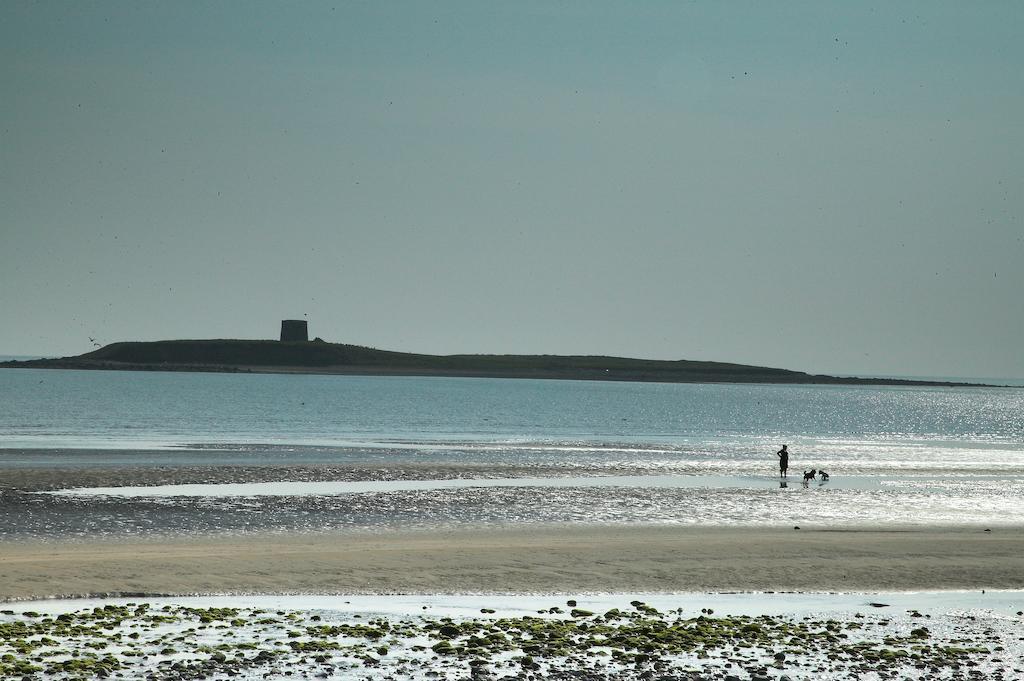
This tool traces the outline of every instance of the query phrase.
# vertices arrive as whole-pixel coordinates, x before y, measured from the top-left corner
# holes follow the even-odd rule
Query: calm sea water
[[[1024,390],[1012,389],[699,384],[656,384],[613,382],[405,377],[372,377],[25,370],[0,370],[0,449],[165,449],[170,460],[176,449],[191,447],[258,452],[261,445],[319,447],[341,455],[347,448],[414,449],[422,456],[475,458],[482,462],[507,461],[509,455],[571,463],[576,458],[619,456],[654,462],[687,458],[712,464],[719,460],[767,460],[774,465],[774,448],[786,441],[794,451],[794,463],[823,461],[855,468],[953,466],[994,472],[1024,464]]]
[[[787,523],[800,518],[839,522],[1024,522],[1024,390],[1011,388],[956,388],[634,383],[495,379],[58,371],[2,369],[0,373],[0,481],[20,470],[187,468],[195,483],[197,469],[242,467],[415,467],[401,477],[501,478],[507,482],[468,490],[409,485],[390,491],[347,490],[366,503],[362,513],[338,519],[357,505],[332,501],[322,487],[308,491],[315,500],[298,500],[295,488],[264,504],[320,504],[300,511],[347,526],[380,525],[397,518],[407,525],[459,522],[660,522]],[[791,446],[791,470],[828,470],[833,480],[799,491],[798,477],[779,489],[775,451],[784,442]],[[653,475],[649,487],[635,481],[572,487],[572,477]],[[510,487],[509,478],[567,477],[565,484]],[[238,529],[224,516],[205,529]],[[282,473],[281,480],[308,479]],[[132,484],[106,479],[103,485]]]

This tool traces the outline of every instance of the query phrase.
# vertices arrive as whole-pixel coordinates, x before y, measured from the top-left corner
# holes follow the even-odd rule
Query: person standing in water
[[[780,477],[787,477],[789,453],[788,450],[788,445],[783,444],[781,449],[776,453],[779,458],[779,463]]]

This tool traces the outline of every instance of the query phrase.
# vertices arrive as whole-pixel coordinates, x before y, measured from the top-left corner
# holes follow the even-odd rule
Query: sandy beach
[[[0,545],[0,599],[18,599],[105,594],[287,593],[493,593],[662,592],[742,590],[769,591],[856,591],[1024,588],[1024,529],[1000,527],[987,532],[982,528],[804,529],[758,528],[598,527],[594,526],[469,530],[405,533],[335,534],[74,542],[6,542]]]

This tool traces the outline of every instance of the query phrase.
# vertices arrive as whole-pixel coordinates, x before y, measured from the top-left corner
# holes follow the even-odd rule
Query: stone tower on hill
[[[308,332],[307,321],[303,320],[282,320],[281,324],[280,341],[308,341]]]

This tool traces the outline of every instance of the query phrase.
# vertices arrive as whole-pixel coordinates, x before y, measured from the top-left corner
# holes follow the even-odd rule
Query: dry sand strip
[[[103,594],[285,593],[646,592],[749,590],[842,591],[1024,588],[1024,528],[959,528],[833,529],[625,527],[566,526],[367,534],[331,534],[84,542],[0,542],[0,600]]]

